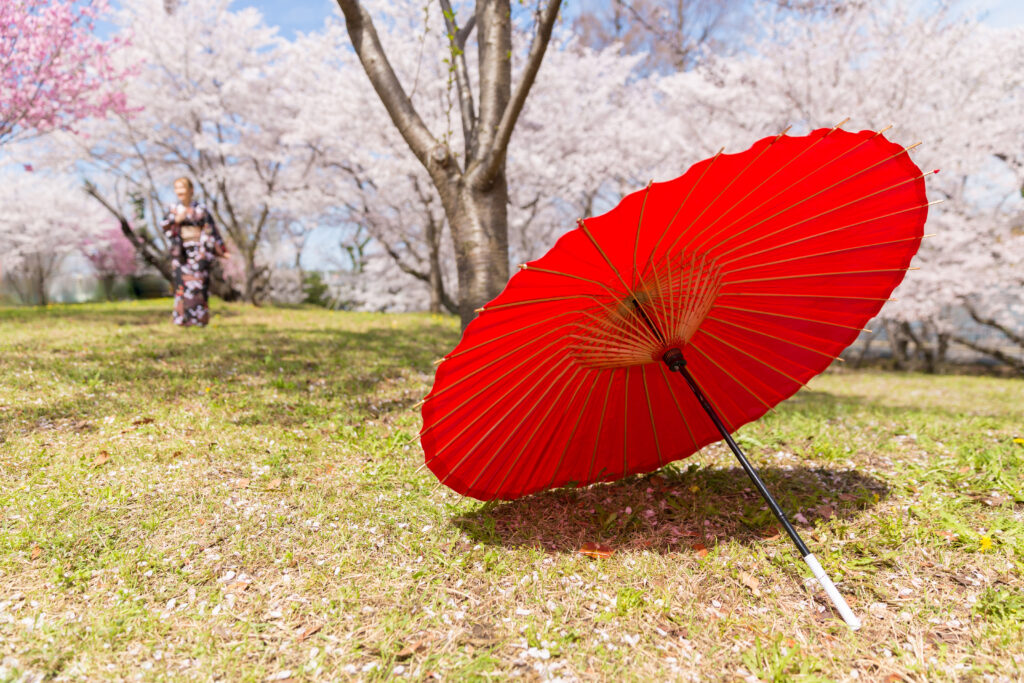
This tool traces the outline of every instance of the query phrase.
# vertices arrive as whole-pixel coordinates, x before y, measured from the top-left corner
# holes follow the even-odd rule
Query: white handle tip
[[[841,616],[845,623],[854,631],[861,629],[861,621],[855,616],[843,597],[838,591],[813,554],[808,554],[804,559],[814,575],[822,586]]]

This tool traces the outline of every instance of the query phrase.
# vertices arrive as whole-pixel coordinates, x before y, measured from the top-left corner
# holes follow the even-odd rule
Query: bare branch
[[[977,310],[972,303],[968,301],[963,301],[965,309],[973,320],[980,325],[993,328],[997,330],[1021,347],[1024,347],[1024,334],[1019,333],[1003,325],[993,318],[987,318],[982,316]]]
[[[468,38],[475,26],[476,22],[476,15],[472,14],[466,24],[459,30],[456,36],[456,43],[460,50],[464,49],[465,44]]]
[[[431,167],[431,153],[438,144],[411,102],[386,56],[370,16],[357,0],[336,0],[345,18],[346,27],[354,48],[374,88],[387,110],[392,120],[413,152],[425,167]]]
[[[987,347],[954,334],[949,337],[951,341],[955,342],[980,353],[987,355],[1015,369],[1022,374],[1024,374],[1024,360],[1012,356],[994,347]]]
[[[126,217],[115,206],[99,193],[98,189],[93,183],[86,181],[84,191],[99,202],[105,208],[119,221],[122,232],[145,262],[156,269],[169,281],[173,281],[173,275],[170,263],[159,251],[153,243],[135,233]]]
[[[474,140],[476,122],[472,92],[465,57],[464,49],[465,40],[468,36],[468,32],[464,33],[458,28],[454,13],[449,0],[440,0],[442,11],[448,34],[452,67],[455,71],[464,139],[464,157],[468,159]],[[467,25],[471,29],[475,22],[475,14]]]
[[[546,8],[538,11],[537,30],[530,47],[522,76],[500,118],[492,142],[483,155],[484,161],[474,180],[478,183],[485,186],[494,180],[503,164],[512,133],[530,90],[535,80],[550,39],[554,24],[561,6],[561,0],[550,0]],[[485,121],[481,120],[481,125],[486,125]]]
[[[429,285],[432,285],[431,274],[418,270],[410,266],[403,261],[400,254],[387,242],[378,237],[377,240],[385,249],[385,250],[399,269],[412,277]],[[438,293],[440,297],[440,302],[449,313],[457,315],[460,312],[458,306],[444,290],[442,285],[441,291]]]

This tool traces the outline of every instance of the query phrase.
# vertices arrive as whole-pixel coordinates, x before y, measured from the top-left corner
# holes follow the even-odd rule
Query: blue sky
[[[1024,24],[1024,3],[1019,0],[991,0],[988,2],[980,2],[978,6],[984,9],[988,12],[987,22],[994,25],[1003,26],[1018,26]]]
[[[341,16],[335,0],[236,0],[233,4],[234,8],[254,7],[262,13],[267,23],[278,27],[282,36],[291,40],[297,32],[310,32],[322,27],[328,16]]]
[[[253,7],[259,9],[268,23],[279,27],[282,36],[289,39],[293,38],[297,32],[307,32],[319,29],[328,16],[341,16],[335,0],[235,0],[234,7]],[[1014,26],[1024,24],[1024,0],[982,0],[973,4],[983,11],[988,12],[987,23],[999,26]],[[577,5],[582,5],[584,0],[565,0],[565,11],[573,12]]]

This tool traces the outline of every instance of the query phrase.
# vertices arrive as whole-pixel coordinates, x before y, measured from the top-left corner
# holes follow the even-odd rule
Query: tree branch
[[[997,321],[993,318],[988,318],[982,317],[973,304],[968,301],[963,301],[965,309],[973,320],[980,325],[996,329],[1018,345],[1024,348],[1024,335],[1018,333],[1008,328]]]
[[[387,242],[378,237],[378,242],[384,246],[385,250],[399,269],[409,275],[431,286],[431,281],[430,274],[416,269],[410,266],[403,261],[400,254]],[[443,288],[439,292],[441,303],[448,312],[454,315],[458,315],[459,309],[457,305],[451,298]]]
[[[442,11],[448,34],[452,66],[455,72],[456,82],[459,98],[464,140],[464,158],[468,159],[473,146],[476,127],[476,123],[473,98],[465,56],[464,49],[465,41],[475,23],[475,13],[467,24],[468,30],[464,32],[459,29],[449,0],[440,0]]]
[[[512,133],[530,90],[535,80],[552,33],[554,23],[560,10],[561,0],[549,0],[547,7],[538,11],[537,30],[532,42],[522,76],[500,118],[491,144],[483,156],[484,162],[477,172],[475,180],[482,185],[486,185],[493,181],[503,164]]]
[[[345,18],[346,27],[354,48],[372,84],[394,123],[413,152],[425,167],[430,167],[431,155],[439,145],[415,109],[386,56],[370,16],[357,0],[336,0]],[[448,155],[445,149],[435,155],[445,154],[442,159],[433,159],[438,163],[447,160]]]
[[[1024,374],[1024,360],[1016,358],[996,348],[992,348],[981,345],[954,334],[950,334],[950,340],[978,352],[991,357],[1012,367],[1022,374]]]
[[[135,233],[126,217],[104,197],[100,194],[97,188],[93,183],[86,181],[84,188],[85,192],[94,198],[112,214],[119,221],[122,232],[145,262],[158,270],[169,282],[173,282],[173,273],[169,262],[156,251],[153,244]]]

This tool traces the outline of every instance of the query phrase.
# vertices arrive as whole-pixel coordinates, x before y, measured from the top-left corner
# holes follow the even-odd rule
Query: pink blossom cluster
[[[105,42],[94,35],[95,23],[108,9],[108,0],[81,2],[73,0],[3,0],[0,4],[0,143],[57,129],[73,130],[76,121],[93,116],[104,116],[109,112],[126,112],[126,97],[118,85],[126,73],[112,64],[111,56],[124,42],[117,38]]]
[[[114,226],[107,229],[97,235],[88,235],[81,241],[81,251],[93,266],[99,276],[126,276],[134,274],[137,269],[137,263],[135,250],[132,244],[122,233],[119,227]]]

